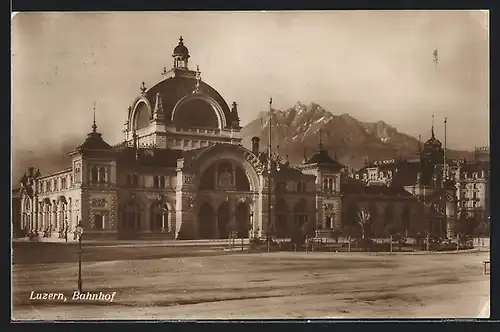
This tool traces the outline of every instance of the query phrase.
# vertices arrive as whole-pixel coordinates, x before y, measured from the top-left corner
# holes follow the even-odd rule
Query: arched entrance
[[[198,232],[199,238],[204,239],[208,239],[215,238],[217,234],[216,233],[216,216],[215,212],[212,207],[209,203],[206,202],[202,204],[199,210],[198,221]]]
[[[122,219],[120,230],[122,236],[128,238],[133,238],[138,237],[141,228],[142,216],[142,209],[140,204],[134,199],[130,200],[123,206]]]
[[[230,210],[229,203],[226,201],[219,206],[217,213],[217,219],[219,238],[228,238],[229,234],[227,227],[230,221]]]
[[[237,205],[236,210],[236,220],[239,230],[237,235],[241,238],[245,238],[249,237],[250,220],[249,213],[249,205],[243,202],[241,202]]]

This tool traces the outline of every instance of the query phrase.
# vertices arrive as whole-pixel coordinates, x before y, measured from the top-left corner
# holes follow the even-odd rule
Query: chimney
[[[258,137],[252,137],[251,141],[252,143],[252,152],[256,155],[258,155],[259,151],[259,146],[260,138]]]

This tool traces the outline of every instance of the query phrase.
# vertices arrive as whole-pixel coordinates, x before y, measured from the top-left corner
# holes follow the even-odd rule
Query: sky
[[[405,11],[325,11],[291,12],[169,12],[21,13],[12,18],[12,81],[13,151],[40,151],[61,146],[65,140],[83,140],[91,128],[94,102],[98,127],[106,141],[113,145],[123,139],[122,131],[127,115],[127,108],[139,94],[142,80],[149,88],[159,81],[164,67],[171,68],[173,63],[171,54],[181,35],[190,52],[190,70],[200,66],[203,80],[217,90],[229,105],[236,100],[243,125],[258,117],[259,113],[267,109],[269,97],[273,97],[273,107],[285,110],[300,101],[305,104],[316,102],[334,114],[348,113],[362,121],[383,121],[412,136],[422,135],[423,140],[430,136],[432,117],[434,113],[436,136],[442,140],[444,136],[444,117],[448,117],[447,138],[448,148],[472,150],[476,146],[489,145],[489,16],[487,11],[441,11],[427,12]],[[438,64],[433,63],[433,52],[438,49]]]

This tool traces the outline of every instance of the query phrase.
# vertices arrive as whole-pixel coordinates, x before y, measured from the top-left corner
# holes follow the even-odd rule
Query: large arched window
[[[235,174],[236,190],[243,191],[249,191],[250,189],[250,184],[247,176],[244,170],[240,167],[236,167],[235,172]]]
[[[135,116],[135,129],[139,129],[146,128],[149,124],[149,113],[147,105],[143,102],[142,102],[136,107]]]
[[[180,128],[190,128],[194,127],[205,128],[219,128],[219,123],[218,118],[214,109],[206,100],[200,99],[193,99],[185,102],[181,104],[179,108],[175,110],[174,118],[173,121],[176,126]]]
[[[214,190],[215,188],[215,168],[213,164],[212,166],[211,166],[205,170],[200,180],[200,189],[203,190]]]

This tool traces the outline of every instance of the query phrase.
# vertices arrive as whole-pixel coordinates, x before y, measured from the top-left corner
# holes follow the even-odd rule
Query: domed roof
[[[78,148],[79,151],[88,150],[109,150],[113,149],[112,146],[105,142],[100,133],[94,132],[92,132],[88,134],[86,139]]]
[[[179,56],[183,56],[186,58],[190,58],[189,51],[185,45],[184,46],[182,35],[179,39],[179,44],[174,48],[172,56],[174,57]]]
[[[305,163],[306,164],[316,164],[327,165],[331,167],[341,168],[345,167],[332,158],[330,156],[327,151],[321,148],[317,151],[317,152],[310,157]]]
[[[165,119],[170,120],[172,115],[172,111],[179,100],[188,95],[191,95],[196,88],[197,81],[193,75],[193,77],[179,76],[174,76],[160,82],[145,92],[145,96],[151,105],[155,105],[156,97],[158,93],[161,98]],[[230,109],[223,97],[213,88],[209,85],[202,81],[200,81],[200,93],[210,97],[220,106],[224,113],[228,125],[230,125],[231,120]]]
[[[428,149],[436,150],[440,150],[442,146],[442,143],[434,137],[434,133],[431,138],[424,143],[424,150],[430,150]]]

